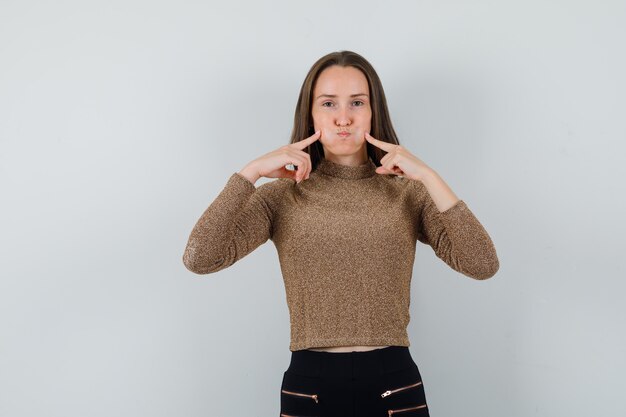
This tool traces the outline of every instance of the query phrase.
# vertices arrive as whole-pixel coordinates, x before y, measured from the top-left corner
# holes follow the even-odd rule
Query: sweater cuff
[[[256,190],[256,186],[246,178],[242,175],[237,172],[232,174],[227,183],[228,187],[229,185],[238,189],[242,192],[251,194]]]
[[[456,204],[444,211],[439,213],[439,217],[442,221],[446,228],[453,227],[468,227],[468,222],[469,218],[473,217],[473,214],[466,204],[463,200],[459,200]]]
[[[442,212],[440,212],[440,214],[446,217],[453,217],[461,215],[466,209],[467,211],[467,206],[464,201],[465,200],[460,199],[452,206],[446,210]]]

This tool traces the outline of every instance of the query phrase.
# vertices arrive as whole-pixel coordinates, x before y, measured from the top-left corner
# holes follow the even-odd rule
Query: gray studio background
[[[45,2],[0,0],[0,417],[278,416],[280,381],[289,361],[289,318],[276,250],[270,241],[231,267],[213,275],[196,276],[183,267],[182,255],[191,227],[233,174],[253,159],[288,142],[298,90],[312,62],[328,52],[347,48],[363,54],[380,73],[401,143],[438,172],[476,214],[495,241],[502,268],[492,280],[477,282],[448,268],[427,245],[418,245],[412,285],[410,350],[422,373],[432,417],[624,416],[626,409],[622,396],[626,354],[623,257],[624,243],[625,62],[623,48],[626,7],[621,1],[373,1],[319,2],[79,1]]]

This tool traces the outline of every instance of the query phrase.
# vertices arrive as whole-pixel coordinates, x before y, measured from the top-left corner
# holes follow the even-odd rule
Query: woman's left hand
[[[376,139],[366,132],[365,139],[371,144],[387,152],[387,154],[380,160],[381,166],[376,168],[376,172],[380,174],[391,174],[398,175],[415,180],[420,180],[426,176],[432,169],[402,146],[393,144]]]

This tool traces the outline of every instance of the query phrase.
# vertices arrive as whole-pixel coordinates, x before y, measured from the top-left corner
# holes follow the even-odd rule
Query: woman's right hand
[[[248,179],[254,184],[258,178],[262,177],[273,178],[285,178],[294,179],[298,183],[304,179],[308,179],[312,166],[309,154],[302,150],[319,139],[322,132],[318,131],[306,139],[295,143],[285,145],[254,160],[247,164],[239,173]],[[292,170],[285,169],[288,164],[296,165],[296,169]]]

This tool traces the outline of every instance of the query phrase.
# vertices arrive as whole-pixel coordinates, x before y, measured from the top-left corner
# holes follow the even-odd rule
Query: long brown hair
[[[336,65],[345,67],[350,66],[360,70],[365,76],[368,82],[372,116],[370,134],[377,139],[394,144],[400,144],[391,121],[382,84],[372,65],[362,56],[354,52],[345,50],[327,54],[316,61],[307,74],[302,85],[295,111],[294,120],[290,143],[295,143],[307,138],[314,133],[313,120],[311,110],[313,91],[317,79],[323,70],[331,66]],[[319,162],[324,156],[323,147],[319,140],[303,150],[310,155],[313,171],[317,166]],[[366,142],[368,156],[379,166],[380,160],[386,152]]]

